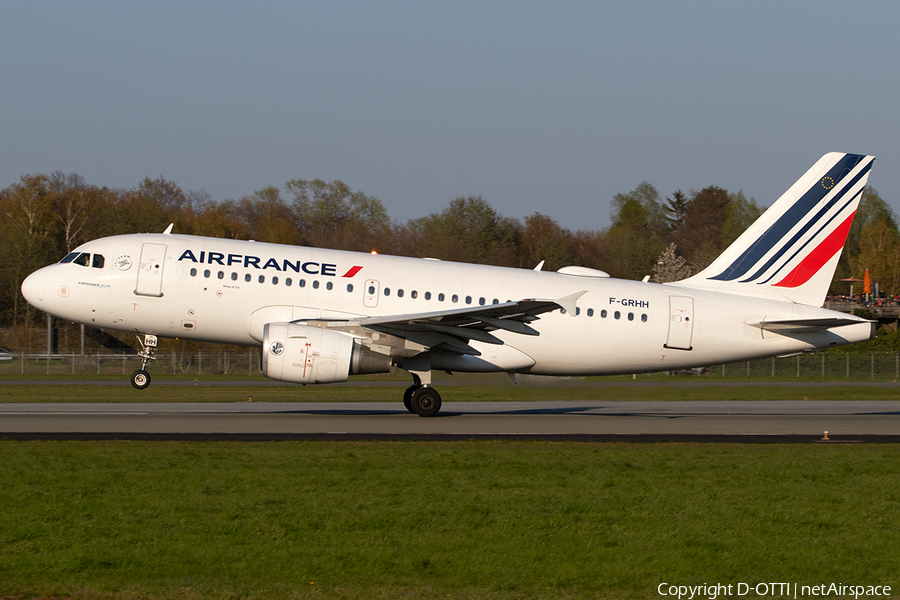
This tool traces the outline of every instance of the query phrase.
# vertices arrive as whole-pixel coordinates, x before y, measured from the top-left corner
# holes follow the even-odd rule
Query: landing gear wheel
[[[411,399],[411,405],[412,411],[422,417],[432,417],[438,414],[441,407],[441,398],[438,392],[433,388],[423,386],[412,392]]]
[[[413,385],[408,388],[404,391],[403,398],[403,403],[405,407],[410,413],[414,413],[411,402],[413,393],[422,386],[417,386]]]
[[[141,369],[134,372],[131,377],[131,382],[133,386],[137,389],[142,390],[146,388],[150,385],[151,380],[149,372],[145,370]]]
[[[154,352],[158,345],[157,335],[145,334],[143,341],[138,336],[138,340],[142,348],[137,354],[142,360],[141,368],[133,373],[131,377],[131,384],[137,389],[142,390],[148,387],[151,381],[150,375],[147,369],[150,363],[155,360]]]

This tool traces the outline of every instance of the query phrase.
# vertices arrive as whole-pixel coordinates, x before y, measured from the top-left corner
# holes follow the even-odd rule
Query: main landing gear
[[[440,394],[428,384],[423,384],[420,377],[413,372],[414,381],[413,385],[406,389],[403,396],[403,403],[407,410],[422,417],[432,417],[437,415],[440,410],[442,402]]]
[[[137,389],[142,390],[147,388],[151,382],[151,378],[147,369],[150,362],[155,360],[154,352],[158,344],[157,336],[153,335],[145,335],[143,342],[138,338],[142,346],[142,350],[138,354],[142,359],[142,365],[140,369],[133,372],[131,378],[132,385]]]

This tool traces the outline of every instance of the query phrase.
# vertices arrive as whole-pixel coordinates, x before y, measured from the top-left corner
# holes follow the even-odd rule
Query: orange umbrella
[[[871,281],[869,272],[866,268],[864,278],[864,293],[869,294],[871,293]]]

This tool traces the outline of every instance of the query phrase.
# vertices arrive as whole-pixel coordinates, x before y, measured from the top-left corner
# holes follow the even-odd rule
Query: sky
[[[610,201],[647,180],[663,197],[715,185],[770,205],[824,153],[837,150],[877,156],[869,183],[900,214],[900,138],[896,121],[900,98],[900,2],[773,1],[585,2],[484,1],[418,2],[157,0],[150,2],[4,0],[0,10],[0,189],[28,173],[79,173],[92,185],[134,189],[145,177],[165,177],[187,190],[204,190],[217,200],[236,199],[296,178],[338,180],[383,202],[391,218],[401,222],[439,212],[459,196],[480,196],[504,216],[522,219],[538,211],[572,230],[606,228],[610,223]]]

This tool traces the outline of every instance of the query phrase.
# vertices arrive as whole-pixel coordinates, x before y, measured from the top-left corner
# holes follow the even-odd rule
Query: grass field
[[[834,582],[900,587],[900,451],[893,446],[865,445],[750,446],[671,444],[644,445],[524,442],[404,443],[309,442],[257,443],[6,442],[0,443],[0,596],[52,596],[82,598],[489,598],[657,598],[656,585],[786,581],[812,585]]]

